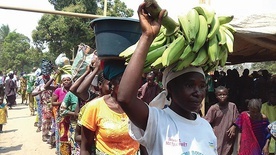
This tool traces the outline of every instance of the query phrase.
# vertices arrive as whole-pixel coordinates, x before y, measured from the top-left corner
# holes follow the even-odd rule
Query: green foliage
[[[275,75],[276,73],[276,62],[274,61],[269,61],[265,62],[261,62],[255,63],[252,65],[252,70],[256,70],[256,71],[264,69],[267,69],[269,72],[270,73],[273,75]]]
[[[4,41],[5,37],[11,32],[9,26],[7,25],[2,24],[2,26],[0,28],[0,44]]]
[[[36,28],[37,29],[33,31],[32,36],[34,43],[40,50],[44,50],[47,45],[50,53],[52,53],[56,56],[63,52],[65,53],[68,58],[71,58],[72,50],[76,52],[80,43],[86,44],[95,49],[94,33],[90,26],[91,19],[77,17],[73,17],[57,15],[43,15]],[[68,12],[84,13],[93,14],[103,14],[103,0],[99,1],[93,0],[72,0],[69,2],[66,0],[49,0],[50,3],[54,5],[56,9]],[[129,17],[133,15],[133,10],[127,8],[126,4],[118,0],[108,0],[107,14],[108,16]]]
[[[128,9],[125,3],[120,1],[121,0],[115,0],[113,1],[109,1],[107,4],[107,16],[118,17],[129,17],[133,16],[134,12],[132,9]],[[99,6],[100,6],[98,10],[97,9],[97,14],[99,14],[103,15],[104,6],[104,2],[105,1],[101,0]]]
[[[69,0],[71,1],[65,0],[47,0],[53,5],[54,5],[55,10],[59,10],[60,11],[67,7],[74,5],[80,5],[85,6],[85,7],[87,11],[81,13],[87,13],[95,14],[95,10],[97,9],[97,5],[96,0]],[[78,12],[80,13],[82,12]]]
[[[27,56],[26,52],[30,47],[30,42],[29,38],[21,34],[14,32],[12,32],[7,35],[2,43],[2,46],[0,56],[1,57],[0,62],[1,69],[4,70],[10,69],[15,70],[22,69],[24,66],[26,60],[25,60]]]

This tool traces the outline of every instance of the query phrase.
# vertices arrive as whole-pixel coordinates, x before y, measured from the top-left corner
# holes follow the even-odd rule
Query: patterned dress
[[[0,124],[3,124],[7,123],[7,108],[6,104],[2,103],[1,105],[0,103]]]

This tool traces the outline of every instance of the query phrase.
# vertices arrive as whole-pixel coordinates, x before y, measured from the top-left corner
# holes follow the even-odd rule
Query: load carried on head
[[[224,66],[227,60],[228,54],[233,52],[234,35],[235,29],[228,23],[232,21],[233,16],[217,16],[214,10],[209,5],[201,4],[187,11],[187,13],[178,16],[178,21],[175,21],[166,14],[164,15],[160,32],[151,45],[146,60],[144,67],[144,72],[160,69],[174,64],[174,71],[178,71],[189,66],[199,66],[203,68],[206,73],[214,69],[218,66]],[[147,12],[153,17],[157,19],[161,9],[155,0],[147,0]],[[119,56],[128,62],[135,49],[137,44],[134,44],[122,52],[121,52]]]

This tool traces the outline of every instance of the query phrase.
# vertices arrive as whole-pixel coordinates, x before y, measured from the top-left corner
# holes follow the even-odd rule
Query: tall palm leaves
[[[1,45],[5,38],[10,32],[10,29],[8,25],[1,24],[3,25],[0,27],[0,45]]]

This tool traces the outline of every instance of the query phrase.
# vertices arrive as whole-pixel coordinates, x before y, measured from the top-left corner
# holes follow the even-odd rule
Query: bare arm
[[[58,106],[62,103],[60,102],[58,102],[58,96],[54,94],[53,93],[51,102],[52,106]]]
[[[42,93],[43,91],[44,90],[40,90],[36,92],[32,92],[32,96],[37,96],[37,95]]]
[[[239,152],[240,146],[241,140],[240,142],[241,138],[241,132],[238,133],[238,138],[237,143],[238,141],[237,148],[237,155]]]
[[[88,90],[90,86],[92,81],[97,74],[100,68],[100,60],[97,59],[95,63],[94,64],[95,67],[92,72],[92,70],[91,65],[87,66],[87,70],[86,71],[82,76],[77,79],[75,83],[71,86],[70,91],[83,100],[87,100],[89,96]]]
[[[53,91],[58,88],[58,85],[52,85],[52,84],[56,78],[57,76],[61,74],[60,69],[59,71],[56,67],[55,71],[55,75],[54,73],[53,79],[52,77],[44,86],[44,89],[47,90],[52,90]]]
[[[81,126],[81,150],[80,154],[83,155],[95,155],[95,151],[92,152],[92,148],[94,147],[95,149],[95,143],[94,139],[95,135],[95,132],[92,131],[83,126]]]
[[[141,28],[142,26],[142,34],[140,38],[139,42],[124,73],[119,86],[118,94],[117,99],[119,103],[130,119],[136,126],[144,130],[146,129],[147,122],[149,110],[146,104],[141,100],[137,99],[137,92],[139,88],[140,83],[136,81],[140,81],[144,64],[145,58],[146,60],[147,52],[152,42],[158,33],[160,29],[161,25],[161,21],[164,11],[161,11],[158,22],[149,17],[147,13],[144,12],[145,2],[139,6],[138,12]]]
[[[270,139],[267,139],[265,144],[262,150],[262,151],[264,155],[269,155],[269,149]]]
[[[84,94],[82,95],[77,93],[77,89],[78,89],[86,77],[88,74],[89,76],[90,70],[90,68],[91,67],[87,66],[89,69],[89,70],[86,70],[84,74],[79,77],[73,84],[70,88],[69,90],[74,94],[79,97],[83,100],[86,100],[88,96],[88,95],[87,91],[82,93]],[[87,97],[85,98],[81,97],[83,96]]]
[[[54,80],[54,78],[52,78],[44,85],[44,89],[47,90],[53,90],[54,91],[57,87],[58,89],[58,85],[52,85],[52,84]]]
[[[237,126],[233,125],[227,130],[228,135],[227,133],[228,137],[233,138],[231,137],[235,137],[236,131],[236,127]]]
[[[77,124],[75,129],[75,133],[74,138],[75,142],[78,143],[79,146],[81,146],[81,127]]]

